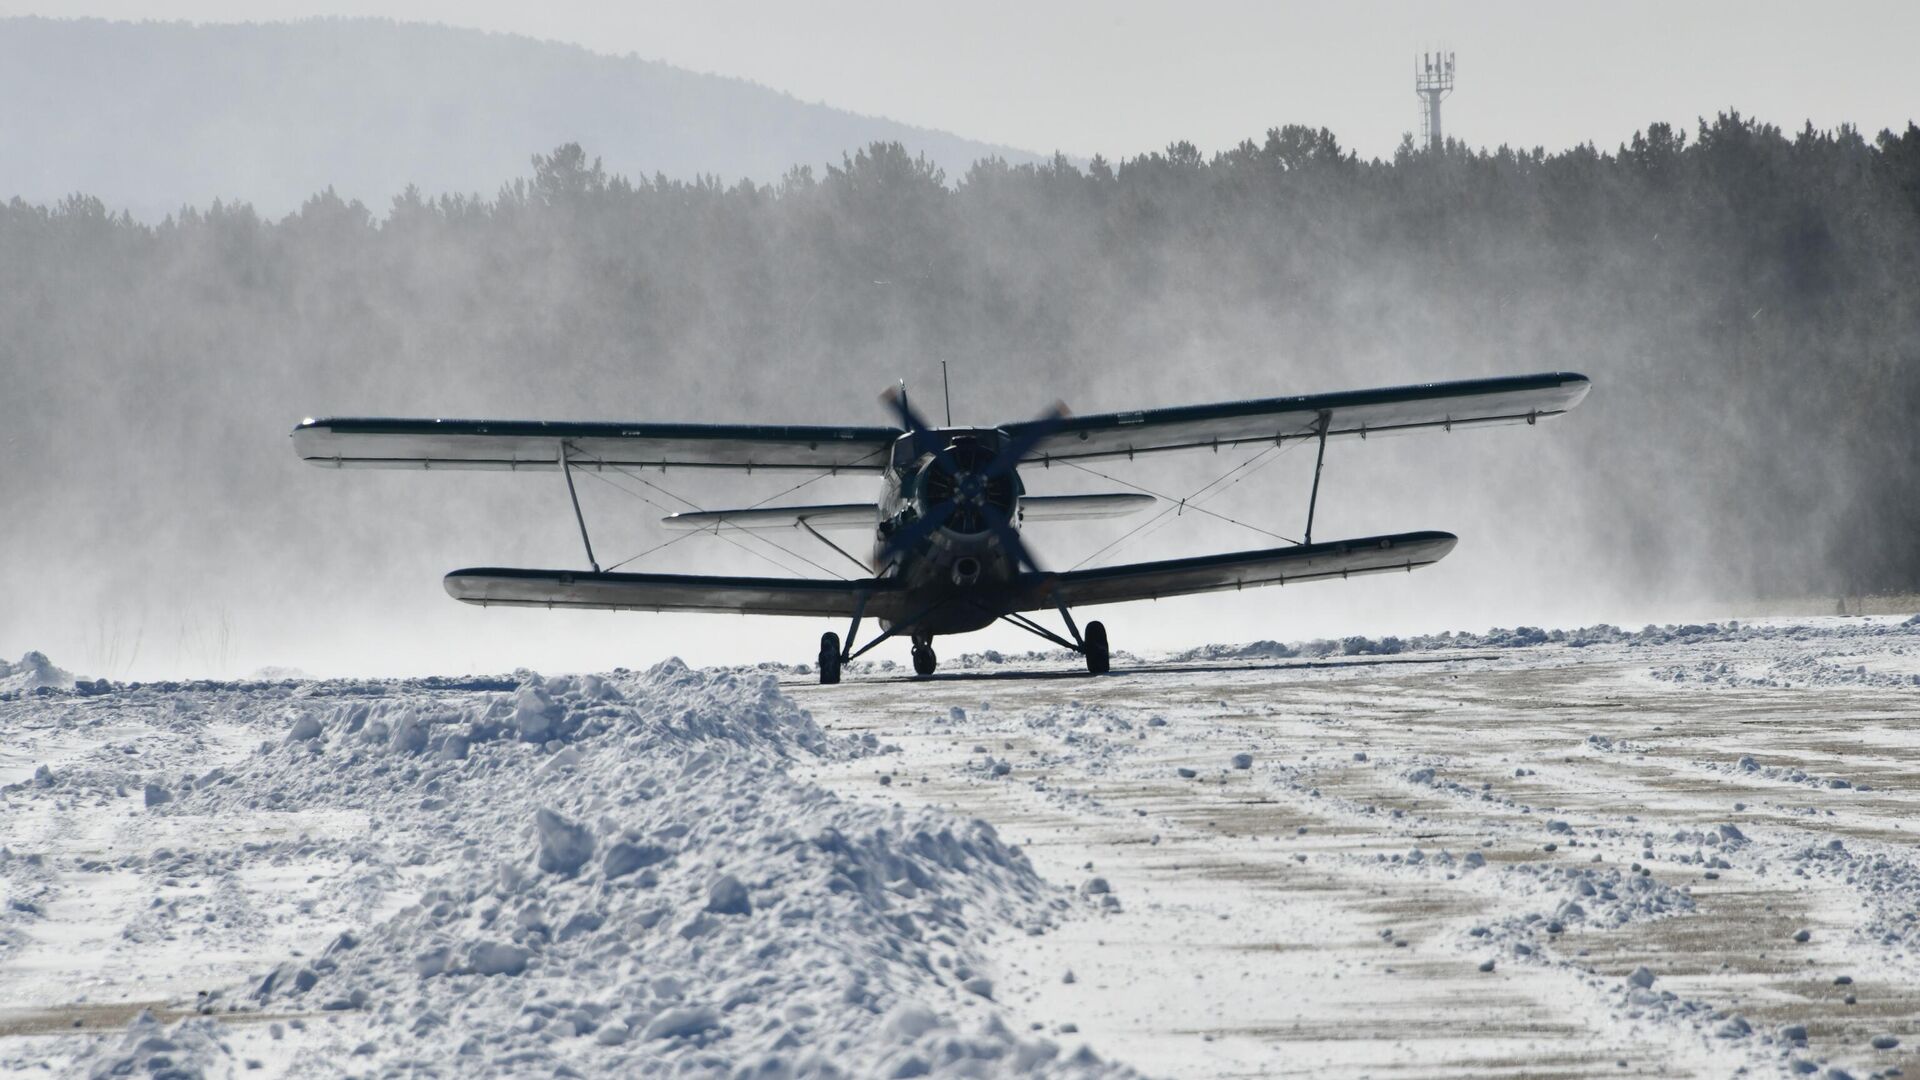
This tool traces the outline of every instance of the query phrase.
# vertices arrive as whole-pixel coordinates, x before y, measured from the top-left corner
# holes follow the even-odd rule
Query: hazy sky
[[[984,0],[955,4],[829,0],[802,4],[749,0],[672,4],[548,0],[538,5],[485,0],[84,0],[70,5],[0,0],[0,13],[255,22],[318,15],[377,15],[523,34],[749,79],[803,98],[1032,150],[1127,156],[1187,137],[1211,152],[1284,121],[1327,125],[1364,155],[1389,155],[1403,132],[1419,130],[1410,66],[1416,53],[1439,45],[1459,53],[1459,89],[1447,105],[1446,128],[1472,144],[1561,147],[1591,139],[1609,150],[1651,119],[1685,123],[1729,106],[1789,127],[1853,122],[1872,132],[1916,116],[1912,44],[1920,35],[1920,4],[1909,0],[1849,3],[1716,2],[1708,3],[1408,2],[1317,4],[1204,0],[1150,4]]]

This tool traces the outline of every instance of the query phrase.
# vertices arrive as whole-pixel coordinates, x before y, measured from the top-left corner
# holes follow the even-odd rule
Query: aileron
[[[1458,381],[1071,417],[1035,445],[1027,460],[1034,461],[1129,457],[1143,453],[1320,438],[1324,426],[1327,439],[1390,435],[1425,429],[1531,423],[1566,412],[1581,401],[1591,386],[1585,375],[1558,373]],[[1015,424],[1006,429],[1017,438],[1029,425]]]
[[[891,611],[898,585],[878,578],[854,581],[625,573],[599,573],[523,568],[469,568],[447,574],[443,585],[451,597],[475,605],[616,610],[675,611],[818,617],[850,617],[865,597],[874,615]]]
[[[1445,532],[1425,531],[1073,571],[1051,576],[1035,575],[1030,579],[1023,610],[1039,610],[1061,602],[1071,606],[1124,602],[1397,571],[1406,572],[1436,563],[1454,548],[1458,537]]]
[[[629,424],[624,423],[380,418],[331,418],[305,420],[291,432],[296,452],[304,461],[325,467],[426,469],[547,470],[558,468],[563,447],[575,469],[657,467],[878,472],[886,466],[888,449],[901,432],[883,427],[777,425]]]

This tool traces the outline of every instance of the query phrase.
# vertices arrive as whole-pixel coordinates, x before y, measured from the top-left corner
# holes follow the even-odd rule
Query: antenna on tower
[[[1426,53],[1416,60],[1415,75],[1415,93],[1423,99],[1423,138],[1429,149],[1437,152],[1443,148],[1444,141],[1441,118],[1441,101],[1454,90],[1455,76],[1455,54],[1451,52]]]

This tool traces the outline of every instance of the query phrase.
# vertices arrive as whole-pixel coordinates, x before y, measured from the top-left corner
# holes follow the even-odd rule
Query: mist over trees
[[[358,413],[874,423],[871,395],[898,375],[953,364],[970,420],[1020,419],[1058,395],[1086,411],[1546,369],[1585,371],[1597,386],[1584,408],[1526,446],[1552,481],[1517,491],[1495,469],[1451,480],[1503,500],[1501,521],[1552,515],[1537,535],[1563,538],[1566,581],[1605,579],[1649,597],[1685,587],[1728,598],[1915,590],[1920,584],[1920,457],[1913,422],[1920,400],[1920,127],[1870,140],[1852,129],[1793,133],[1730,113],[1686,131],[1656,123],[1614,151],[1402,150],[1391,161],[1358,161],[1328,131],[1288,126],[1209,158],[1185,143],[1125,162],[1011,164],[990,158],[955,178],[896,144],[876,143],[820,173],[796,167],[776,184],[616,176],[576,145],[561,146],[490,198],[405,190],[378,212],[325,191],[278,221],[223,202],[145,226],[88,195],[0,210],[0,418],[7,591],[46,589],[51,566],[106,590],[138,587],[143,549],[189,553],[161,568],[175,578],[260,565],[250,589],[290,574],[365,580],[396,530],[436,528],[432,502],[394,506],[395,490],[328,497],[328,540],[311,552],[312,487],[283,438],[299,416]]]

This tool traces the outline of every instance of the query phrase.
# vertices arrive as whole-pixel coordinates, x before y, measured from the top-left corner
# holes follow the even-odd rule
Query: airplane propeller
[[[891,386],[882,396],[882,401],[894,409],[913,438],[914,455],[930,451],[947,476],[952,478],[952,489],[957,495],[969,480],[983,490],[1002,478],[1011,481],[1015,468],[1041,441],[1058,431],[1069,413],[1063,403],[1056,402],[1016,439],[1011,440],[982,468],[964,469],[944,442],[913,408],[900,388]],[[903,551],[910,550],[962,511],[958,499],[950,497],[933,504],[924,516],[889,536],[882,555],[890,561]],[[979,499],[977,513],[1020,567],[1044,574],[1005,512],[990,499]]]

